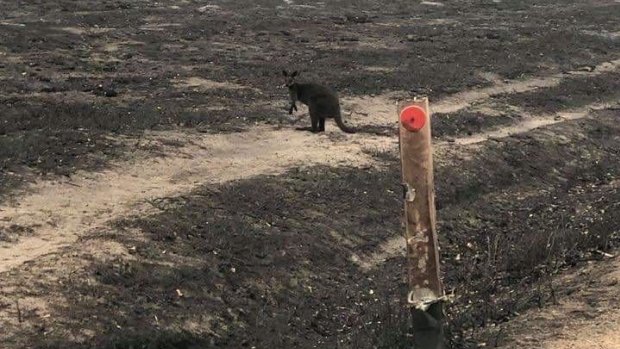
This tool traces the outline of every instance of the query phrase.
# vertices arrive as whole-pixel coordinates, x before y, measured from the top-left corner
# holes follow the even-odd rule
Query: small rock
[[[408,34],[406,37],[406,40],[412,42],[417,42],[428,41],[432,42],[433,41],[431,38],[427,37],[419,37],[412,34]]]
[[[501,38],[501,36],[499,34],[495,33],[486,33],[485,36],[487,39],[491,39],[496,40]]]
[[[116,90],[110,89],[105,89],[103,95],[106,97],[114,97],[118,96],[118,92]]]
[[[342,25],[346,23],[346,18],[344,17],[339,17],[335,16],[330,18],[334,21],[335,25],[336,24]]]
[[[41,89],[41,92],[48,93],[50,93],[57,92],[57,91],[56,87],[52,86],[46,86]]]
[[[419,4],[424,5],[440,7],[446,6],[444,4],[439,2],[433,1],[423,1]]]
[[[347,21],[360,24],[373,22],[372,21],[371,18],[367,15],[358,15],[348,14],[345,16]]]
[[[576,69],[579,71],[588,72],[592,72],[594,71],[596,67],[595,66],[587,65],[585,66],[583,66]]]
[[[197,11],[201,13],[205,13],[205,12],[218,10],[221,8],[217,5],[215,5],[209,4],[211,5],[206,5],[198,8]]]

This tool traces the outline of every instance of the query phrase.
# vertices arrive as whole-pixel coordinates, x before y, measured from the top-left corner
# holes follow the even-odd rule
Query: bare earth
[[[620,260],[616,257],[613,259],[591,264],[575,272],[563,276],[555,281],[555,287],[572,289],[571,294],[560,298],[557,304],[542,310],[529,311],[516,319],[505,329],[510,332],[511,341],[500,348],[542,348],[549,349],[620,348],[620,295],[618,291],[620,280]]]

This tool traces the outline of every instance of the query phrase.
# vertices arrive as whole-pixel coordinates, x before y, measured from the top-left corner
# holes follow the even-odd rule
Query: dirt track
[[[410,339],[403,335],[399,296],[403,290],[395,127],[396,100],[421,92],[431,95],[436,143],[438,199],[446,282],[460,297],[449,310],[454,348],[474,347],[484,340],[552,348],[577,348],[583,337],[564,334],[590,331],[592,321],[574,320],[574,326],[544,338],[527,338],[517,314],[532,307],[549,305],[544,279],[592,257],[592,251],[617,246],[618,203],[620,48],[616,39],[602,35],[620,29],[608,16],[620,10],[615,2],[543,6],[553,20],[545,22],[533,8],[497,3],[492,10],[481,4],[410,5],[426,18],[412,25],[394,2],[371,14],[333,5],[282,5],[297,18],[260,8],[270,21],[243,26],[250,10],[231,3],[207,6],[104,3],[80,12],[52,11],[36,23],[37,6],[18,8],[4,3],[2,55],[2,159],[0,219],[0,337],[7,347],[127,347],[131,345],[229,347],[405,347]],[[296,121],[283,116],[277,73],[288,60],[310,68],[307,78],[329,76],[342,95],[349,122],[363,132],[345,136],[330,124],[324,136],[292,131],[294,125],[308,123],[305,116]],[[613,301],[613,275],[597,281],[609,338],[599,346],[615,349],[614,330],[620,327]],[[498,47],[511,47],[514,57],[500,64],[479,52],[492,56]],[[484,25],[483,12],[507,20],[499,29]],[[557,29],[568,14],[577,18],[565,32]],[[524,25],[510,17],[514,13],[528,13],[531,20]],[[273,58],[291,45],[298,49],[286,59]],[[569,306],[550,310],[558,318],[575,309]],[[561,53],[552,39],[555,35],[569,42]],[[300,30],[280,30],[286,21],[294,21]],[[591,268],[613,271],[618,265],[609,263]],[[414,76],[418,87],[412,90],[404,76]],[[428,50],[428,57],[409,54],[416,49]],[[464,52],[463,39],[479,50]],[[540,26],[555,28],[546,34],[536,34]],[[558,283],[558,297],[571,288]],[[467,39],[457,36],[456,29],[468,31]],[[115,97],[105,97],[106,89],[121,93]],[[203,20],[215,25],[201,29]],[[464,69],[451,71],[457,61]],[[407,63],[393,61],[406,55]]]

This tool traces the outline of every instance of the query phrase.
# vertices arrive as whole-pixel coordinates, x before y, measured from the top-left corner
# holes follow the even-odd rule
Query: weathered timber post
[[[444,349],[443,308],[444,293],[440,278],[434,195],[432,150],[431,141],[431,126],[428,99],[424,97],[399,105],[400,129],[400,147],[403,184],[405,191],[404,203],[406,226],[407,270],[409,285],[408,302],[412,309],[412,320],[415,349]]]

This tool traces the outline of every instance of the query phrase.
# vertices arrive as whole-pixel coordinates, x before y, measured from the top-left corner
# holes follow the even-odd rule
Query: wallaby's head
[[[295,83],[295,79],[299,72],[295,71],[294,72],[289,74],[286,70],[283,70],[282,72],[285,79],[285,85],[286,87],[290,87]]]

